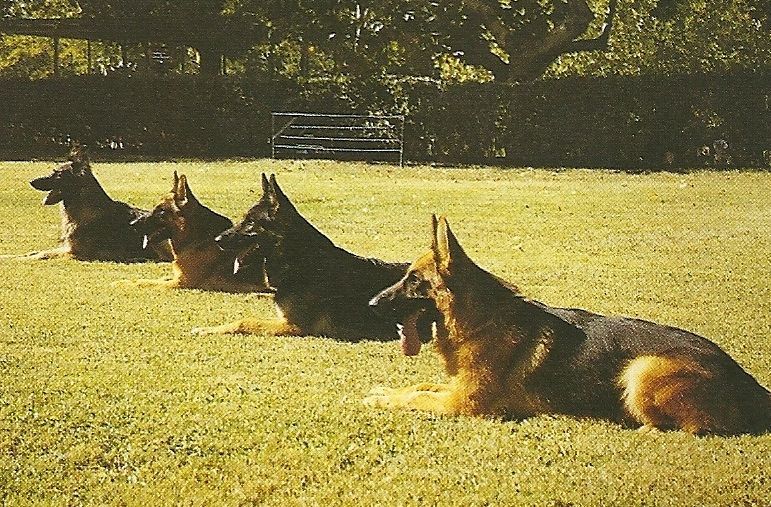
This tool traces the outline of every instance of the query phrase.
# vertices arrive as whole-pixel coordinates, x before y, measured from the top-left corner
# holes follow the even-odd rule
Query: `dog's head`
[[[263,173],[261,177],[263,194],[258,202],[246,214],[241,222],[226,230],[216,237],[217,244],[224,250],[236,252],[236,266],[233,270],[237,271],[242,267],[267,258],[274,252],[283,239],[288,217],[297,212],[294,206],[278,185],[274,174],[269,178]]]
[[[50,175],[34,179],[30,183],[33,188],[48,193],[42,202],[46,205],[53,205],[75,195],[83,188],[91,185],[95,182],[87,154],[84,148],[80,146],[74,146],[69,155],[67,162],[54,169]]]
[[[174,234],[187,230],[187,225],[191,218],[202,206],[190,189],[187,178],[184,174],[178,176],[175,170],[173,177],[173,188],[151,212],[132,221],[131,226],[144,236],[144,247],[146,248],[150,245],[155,245],[171,238]],[[227,222],[223,227],[227,227],[231,223]]]
[[[465,262],[468,258],[450,229],[446,219],[442,216],[439,220],[432,214],[432,242],[431,249],[420,257],[410,266],[402,279],[382,291],[370,300],[370,305],[373,310],[381,315],[388,316],[400,324],[401,345],[405,355],[416,355],[419,351],[422,343],[431,337],[423,329],[427,321],[435,322],[441,325],[444,319],[441,313],[442,302],[448,295],[454,272],[458,264]]]

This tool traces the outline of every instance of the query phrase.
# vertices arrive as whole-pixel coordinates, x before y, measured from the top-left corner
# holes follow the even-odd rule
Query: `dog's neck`
[[[194,246],[202,248],[218,248],[214,239],[217,235],[232,226],[232,221],[226,217],[215,212],[209,208],[197,203],[194,208],[184,210],[183,223],[174,227],[171,234],[171,245],[176,254]]]
[[[92,175],[84,185],[74,192],[64,196],[61,202],[60,208],[63,216],[63,220],[76,223],[87,223],[100,215],[100,211],[106,206],[114,202]]]
[[[298,213],[294,213],[289,219],[283,229],[270,257],[274,258],[275,262],[268,263],[280,267],[291,266],[297,262],[312,261],[317,261],[320,254],[326,253],[332,249],[336,248],[332,241]],[[289,273],[283,273],[281,278]]]
[[[473,354],[481,346],[487,349],[491,347],[499,348],[501,356],[509,354],[521,342],[517,316],[523,299],[511,286],[472,263],[464,267],[450,279],[446,280],[447,286],[440,288],[434,298],[436,305],[444,320],[443,326],[437,328],[435,339],[437,348],[444,359],[448,374],[453,375],[458,374],[459,364],[468,364],[467,360],[459,361],[460,355]]]
[[[68,202],[66,199],[61,202],[60,210],[62,217],[62,222],[69,225],[82,226],[99,219],[104,213],[104,206],[96,203],[89,204],[81,200],[74,202]]]

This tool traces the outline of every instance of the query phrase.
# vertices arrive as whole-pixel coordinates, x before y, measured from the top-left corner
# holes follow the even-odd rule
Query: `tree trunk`
[[[60,38],[56,35],[53,39],[53,74],[56,78],[60,76]]]
[[[89,40],[87,40],[87,73],[88,75],[92,74],[93,68],[93,61],[92,46],[92,42],[89,38]]]
[[[465,63],[481,66],[491,71],[497,81],[510,82],[531,80],[540,77],[549,65],[562,54],[580,51],[602,50],[607,47],[615,13],[617,0],[610,0],[605,15],[605,22],[600,35],[593,39],[578,39],[586,31],[594,19],[594,14],[586,0],[565,0],[564,17],[561,22],[553,24],[543,34],[526,36],[504,24],[500,19],[497,7],[492,7],[487,0],[466,0],[466,6],[489,32],[498,46],[508,55],[508,61],[492,52],[490,42],[473,34],[456,42],[459,50],[463,51]]]
[[[222,55],[216,50],[209,48],[198,48],[200,59],[199,73],[203,76],[213,77],[221,75],[222,71]]]

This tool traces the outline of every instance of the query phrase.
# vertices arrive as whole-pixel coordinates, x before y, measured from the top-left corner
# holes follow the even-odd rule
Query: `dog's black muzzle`
[[[255,235],[244,234],[234,229],[228,229],[215,237],[215,242],[222,250],[229,251],[243,251],[255,247],[257,243],[257,239]]]
[[[172,232],[169,227],[161,224],[152,214],[148,213],[139,216],[130,221],[129,225],[135,232],[143,237],[143,248],[147,248],[152,245],[155,245],[167,240],[171,239]]]
[[[52,205],[60,202],[64,199],[64,195],[57,177],[51,176],[32,179],[29,184],[35,189],[40,191],[49,192],[43,200],[43,205]]]
[[[255,234],[245,234],[233,229],[229,229],[215,237],[215,242],[221,250],[228,252],[234,256],[234,273],[238,273],[246,268],[259,262],[264,262],[264,258],[261,253],[259,242]]]
[[[34,179],[29,182],[32,187],[37,190],[42,191],[52,191],[55,187],[55,179],[49,176],[50,177],[41,177]]]
[[[404,298],[392,286],[375,295],[369,302],[369,307],[378,316],[396,324],[403,324],[416,316],[418,337],[423,344],[432,340],[432,322],[439,321],[441,317],[432,300],[423,298]]]

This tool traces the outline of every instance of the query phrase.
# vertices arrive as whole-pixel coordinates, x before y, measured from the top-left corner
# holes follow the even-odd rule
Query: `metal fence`
[[[324,158],[398,161],[401,167],[404,163],[404,115],[364,115],[285,112],[272,112],[272,123],[271,148],[273,158]]]

